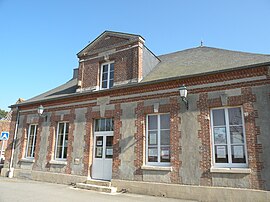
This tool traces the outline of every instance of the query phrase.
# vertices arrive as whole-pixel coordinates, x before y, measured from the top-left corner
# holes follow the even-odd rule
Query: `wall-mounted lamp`
[[[45,117],[45,121],[47,121],[47,115],[45,115],[43,114],[44,110],[44,108],[41,104],[37,109],[37,112],[39,116],[44,117]]]
[[[185,85],[181,85],[183,86],[179,87],[180,96],[182,99],[182,100],[186,105],[187,111],[189,108],[187,97],[187,89]]]

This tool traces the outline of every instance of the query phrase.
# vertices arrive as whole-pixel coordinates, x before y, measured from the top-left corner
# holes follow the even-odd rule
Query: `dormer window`
[[[108,62],[110,63],[105,63],[101,65],[101,69],[100,84],[100,89],[108,89],[112,87],[113,86],[114,78],[114,63],[112,62]]]

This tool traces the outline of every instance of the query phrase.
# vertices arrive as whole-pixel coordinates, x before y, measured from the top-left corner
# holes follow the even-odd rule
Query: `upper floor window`
[[[170,114],[158,114],[156,115],[148,115],[147,117],[146,138],[146,163],[149,165],[169,165],[170,163]]]
[[[69,127],[69,123],[67,122],[60,122],[59,124],[58,122],[57,132],[55,148],[55,159],[66,159],[67,157],[67,153],[68,139]]]
[[[231,108],[226,108],[212,109],[211,112],[212,137],[213,161],[215,167],[247,167],[247,161],[246,142],[244,128],[244,121],[241,107],[233,107]]]
[[[114,82],[114,63],[105,63],[101,65],[101,69],[100,82],[100,89],[107,89],[112,87]]]
[[[28,158],[34,158],[35,148],[36,140],[37,130],[38,126],[36,125],[29,125],[28,133],[27,137],[27,141],[25,157]]]

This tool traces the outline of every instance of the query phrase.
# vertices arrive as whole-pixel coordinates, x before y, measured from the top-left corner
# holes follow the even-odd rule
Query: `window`
[[[146,163],[149,165],[170,165],[170,115],[168,114],[159,114],[157,115],[149,115],[147,116],[146,135]]]
[[[102,64],[101,67],[100,85],[100,89],[107,89],[112,87],[114,82],[114,63],[104,63],[106,64]]]
[[[34,158],[35,150],[36,138],[37,130],[38,126],[36,125],[29,125],[27,140],[26,150],[25,157],[28,158]]]
[[[96,119],[95,122],[95,132],[108,131],[113,131],[114,129],[114,122],[112,118],[102,118],[100,119]]]
[[[62,123],[58,123],[57,133],[56,140],[55,155],[55,159],[66,159],[67,157],[67,153],[68,139],[69,127],[69,123],[67,122],[60,122]]]
[[[247,167],[247,163],[246,144],[244,129],[244,121],[241,107],[235,107],[231,108],[227,108],[211,109],[211,120],[212,130],[213,138],[212,136],[213,144],[212,142],[213,150],[213,159],[215,167]]]

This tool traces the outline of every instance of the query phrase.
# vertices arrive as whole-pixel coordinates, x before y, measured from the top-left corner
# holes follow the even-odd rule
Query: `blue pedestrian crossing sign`
[[[9,132],[1,132],[0,140],[8,140],[9,136]]]

